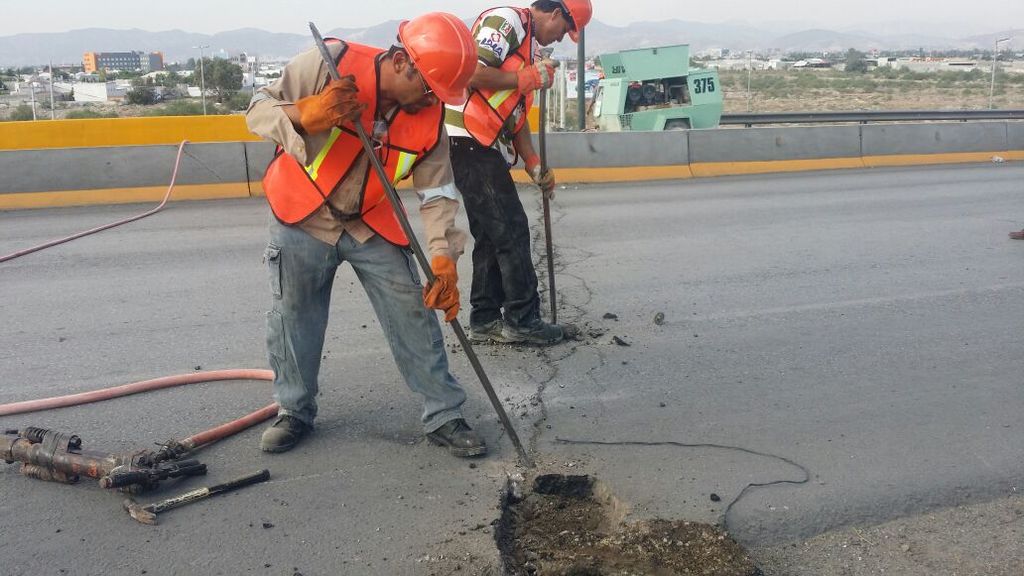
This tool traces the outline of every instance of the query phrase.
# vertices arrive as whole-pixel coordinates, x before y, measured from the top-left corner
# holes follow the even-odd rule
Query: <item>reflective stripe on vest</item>
[[[268,167],[263,183],[267,198],[276,217],[286,224],[297,224],[318,212],[340,182],[349,176],[364,149],[353,127],[333,128],[326,142],[309,165],[305,166],[280,150]],[[411,115],[399,110],[392,119],[388,128],[388,139],[375,152],[381,159],[392,185],[409,176],[418,162],[437,145],[442,128],[443,108],[438,104]],[[409,242],[396,218],[383,186],[372,167],[367,165],[361,192],[359,215],[368,226],[391,243],[404,246]],[[346,44],[338,63],[338,70],[342,75],[353,74],[360,89],[357,96],[366,107],[362,119],[365,130],[371,131],[369,123],[376,116],[377,90],[368,87],[378,87],[377,58],[384,51],[356,44]]]
[[[519,109],[520,115],[511,131],[514,134],[522,128],[527,118],[526,111],[532,106],[533,92],[522,94],[516,89],[491,90],[487,89],[471,89],[469,99],[461,112],[449,109],[446,113],[447,123],[463,128],[482,145],[489,147],[497,140],[510,117]],[[532,63],[532,45],[533,41],[532,18],[529,9],[515,9],[520,15],[526,35],[517,50],[508,56],[499,68],[503,71],[517,72]],[[486,13],[479,17],[473,28],[478,29]]]
[[[335,127],[332,130],[328,140],[315,158],[313,163],[304,167],[311,180],[317,181],[319,174],[319,169],[338,140],[345,132]],[[392,185],[396,185],[408,176],[413,166],[418,158],[417,154],[403,151],[399,151],[396,166],[391,178]]]
[[[407,152],[399,152],[399,156],[398,158],[395,172],[393,176],[392,184],[396,184],[400,181],[406,178],[409,174],[419,155]]]
[[[513,94],[518,91],[514,89],[507,89],[495,93],[488,98],[488,102],[492,108],[497,109]],[[525,63],[520,65],[519,69],[525,68]]]
[[[314,181],[317,180],[320,167],[326,158],[329,151],[334,144],[341,135],[342,131],[336,127],[333,127],[327,142],[323,148],[320,151],[312,164],[306,166],[306,171]]]

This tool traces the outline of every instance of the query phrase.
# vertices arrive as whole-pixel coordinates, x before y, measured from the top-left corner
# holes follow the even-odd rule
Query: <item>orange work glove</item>
[[[431,263],[431,269],[435,277],[434,282],[424,288],[423,294],[424,304],[429,308],[445,311],[445,321],[449,322],[455,319],[460,309],[460,295],[457,286],[458,277],[455,263],[450,257],[438,255],[433,257]]]
[[[547,89],[552,86],[554,78],[554,66],[551,60],[542,60],[540,63],[525,67],[517,71],[518,91],[523,94],[540,89]]]
[[[358,89],[356,85],[354,76],[350,75],[339,80],[330,82],[320,93],[302,98],[295,103],[301,115],[300,122],[306,133],[315,133],[328,131],[333,127],[358,119],[365,105],[356,100]]]
[[[553,200],[555,196],[554,188],[556,183],[554,173],[550,168],[542,172],[540,162],[539,156],[534,154],[524,159],[526,172],[548,200]]]

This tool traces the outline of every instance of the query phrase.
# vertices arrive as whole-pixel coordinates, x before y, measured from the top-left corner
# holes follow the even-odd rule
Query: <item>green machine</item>
[[[688,44],[661,47],[637,49],[602,55],[600,60],[605,76],[599,83],[593,106],[593,114],[601,131],[656,131],[693,128],[697,129],[718,127],[723,108],[723,97],[716,70],[690,69]]]

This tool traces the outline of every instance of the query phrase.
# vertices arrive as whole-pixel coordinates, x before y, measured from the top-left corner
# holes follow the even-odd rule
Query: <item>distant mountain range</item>
[[[870,27],[877,31],[808,29],[776,24],[757,27],[748,24],[730,23],[713,24],[675,20],[635,23],[624,26],[612,26],[596,20],[587,28],[586,52],[592,55],[632,48],[687,43],[694,52],[724,47],[738,53],[747,50],[793,52],[841,52],[851,48],[860,49],[991,50],[996,38],[1010,36],[1011,42],[1002,44],[1001,48],[1024,49],[1024,30],[998,31],[988,34],[960,37],[923,33],[928,28],[898,23],[880,23]],[[200,55],[197,46],[204,45],[204,54],[223,57],[244,52],[270,59],[286,59],[311,46],[310,36],[246,28],[209,35],[176,30],[153,32],[138,29],[124,30],[90,28],[58,33],[31,33],[0,37],[0,67],[46,64],[51,58],[55,64],[79,63],[86,51],[162,51],[167,62],[183,61]],[[396,20],[365,28],[340,28],[328,31],[326,35],[383,47],[393,44],[398,24]],[[567,40],[556,48],[556,55],[574,55],[577,47]]]

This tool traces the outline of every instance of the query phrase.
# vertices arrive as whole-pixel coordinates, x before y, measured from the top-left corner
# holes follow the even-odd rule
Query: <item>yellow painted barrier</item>
[[[0,194],[0,210],[28,209],[72,206],[101,205],[147,202],[160,202],[168,190],[166,186],[41,192]],[[175,185],[170,201],[189,200],[202,200],[250,197],[250,190],[248,182],[186,185]]]
[[[694,177],[711,177],[729,175],[755,174],[775,172],[789,172],[857,168],[863,168],[864,164],[859,157],[840,158],[766,161],[726,162],[716,162],[694,163],[690,165]]]
[[[257,141],[261,140],[249,132],[242,115],[219,116],[196,116],[93,119],[22,122],[0,122],[0,150],[23,150],[64,148],[177,144],[183,140],[199,143],[206,142],[224,142]]]
[[[1005,160],[1020,159],[1024,155],[1024,151],[1007,151],[1002,151],[961,153],[947,153],[925,154],[869,156],[863,156],[864,167],[877,167],[923,165],[982,162],[991,162],[994,157],[998,156]]]
[[[261,139],[248,132],[243,115],[214,115],[210,116],[174,116],[64,120],[50,121],[0,122],[0,150],[22,150],[91,147],[177,144],[184,140],[197,143],[214,142],[257,141]],[[535,105],[527,112],[531,127],[535,132],[539,119],[539,110]]]

